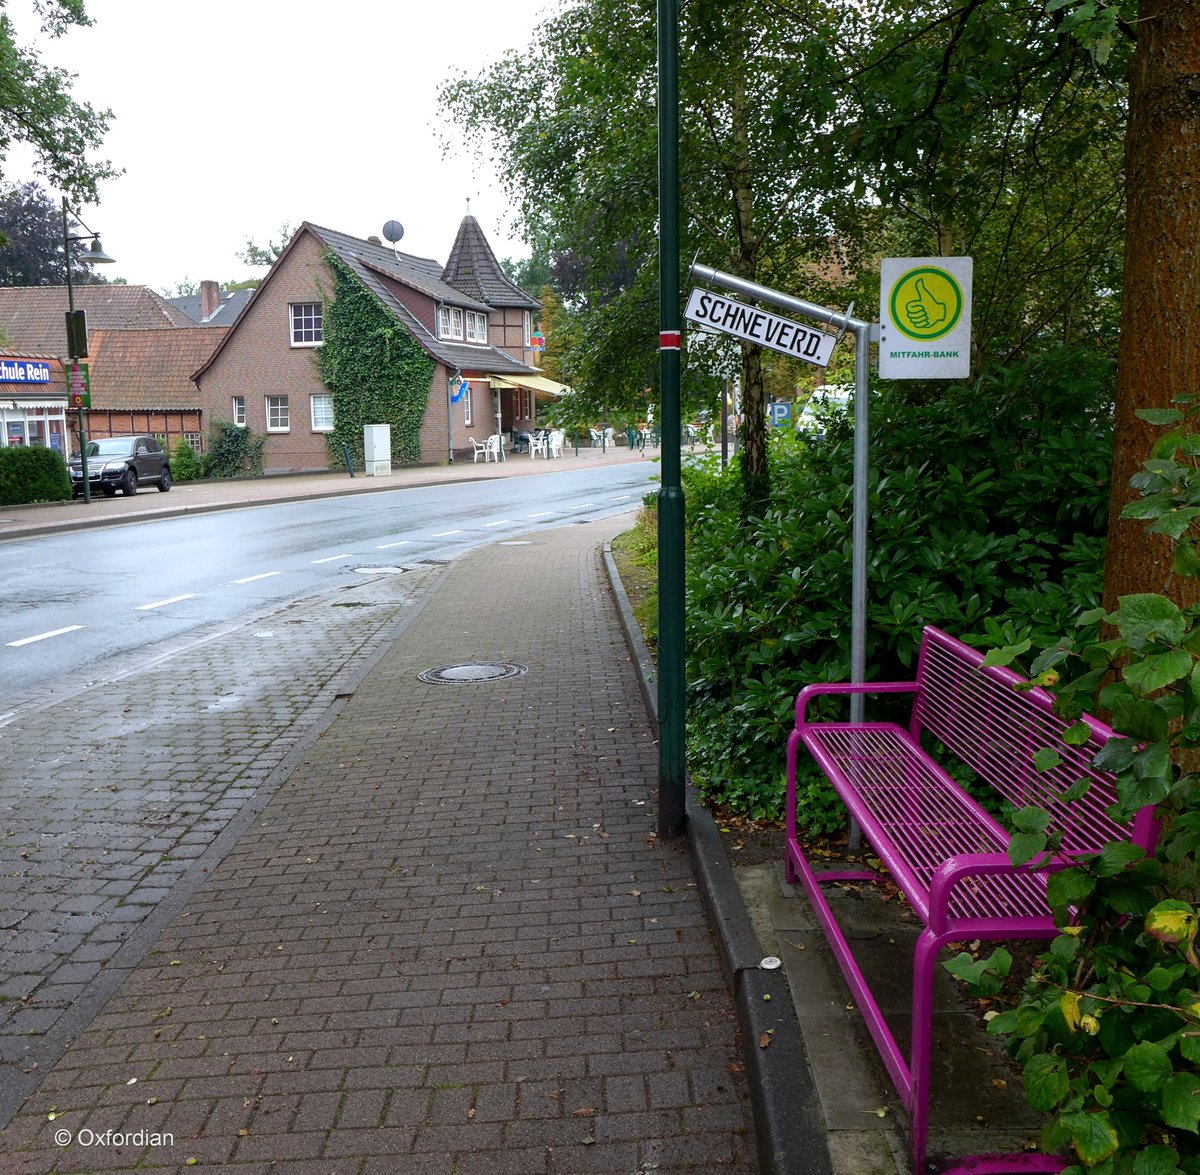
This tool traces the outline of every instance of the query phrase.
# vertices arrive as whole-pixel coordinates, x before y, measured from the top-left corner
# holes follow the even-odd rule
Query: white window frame
[[[467,310],[466,315],[466,342],[487,344],[487,317],[485,313]]]
[[[243,428],[246,426],[246,399],[244,395],[238,396],[231,396],[231,401],[233,420],[235,426]]]
[[[446,340],[463,340],[463,312],[460,308],[442,305],[439,309],[439,338]]]
[[[464,393],[464,405],[463,409],[464,413],[464,425],[468,426],[472,426],[472,399],[470,382],[468,381],[466,389]]]
[[[525,310],[523,313],[522,328],[523,326],[524,341],[523,346],[527,348],[531,347],[533,330],[533,319],[531,311]]]
[[[302,303],[289,303],[289,319],[291,347],[296,348],[309,348],[323,345],[323,305],[319,302],[304,302]]]
[[[333,398],[331,393],[318,393],[310,396],[310,418],[313,432],[331,432],[334,428],[334,419]],[[327,412],[322,412],[322,422],[319,422],[317,410],[318,400],[327,406]],[[327,423],[323,422],[327,418]]]
[[[267,426],[266,431],[270,433],[290,433],[290,407],[288,395],[284,395],[269,395],[265,397],[265,409]],[[283,423],[278,423],[282,419]]]

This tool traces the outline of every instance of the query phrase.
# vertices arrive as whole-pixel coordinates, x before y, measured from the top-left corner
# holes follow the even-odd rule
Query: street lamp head
[[[79,259],[88,263],[115,263],[115,259],[105,253],[98,236],[92,240],[91,248]]]

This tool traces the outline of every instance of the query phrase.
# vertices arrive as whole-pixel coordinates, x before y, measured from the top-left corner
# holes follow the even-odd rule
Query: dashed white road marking
[[[512,520],[504,519],[484,524],[482,525],[486,528],[488,528],[512,524]]]
[[[401,546],[412,545],[412,540],[400,540],[395,542],[379,545],[375,548],[381,550],[388,549]]]
[[[544,511],[542,512],[533,513],[528,515],[529,518],[538,518],[551,516],[555,511]]]
[[[281,574],[279,571],[272,571],[234,580],[232,584],[241,585],[272,577]]]
[[[72,625],[7,643],[9,647],[20,647],[65,634],[83,629],[84,625]]]
[[[311,561],[312,565],[317,565],[354,557],[349,553],[340,553],[340,554],[333,556]]]
[[[134,610],[152,610],[190,599],[196,598],[194,593],[187,593],[139,606]]]
[[[463,533],[461,529],[448,530],[450,531],[436,533],[431,536],[433,538],[439,538],[452,536]]]

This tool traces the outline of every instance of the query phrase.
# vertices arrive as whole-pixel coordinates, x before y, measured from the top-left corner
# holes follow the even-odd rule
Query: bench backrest
[[[1037,806],[1050,812],[1052,829],[1063,831],[1063,852],[1091,852],[1114,840],[1133,841],[1151,854],[1158,834],[1152,808],[1143,809],[1129,824],[1118,824],[1106,813],[1117,797],[1113,777],[1090,766],[1095,753],[1113,734],[1111,728],[1088,716],[1083,717],[1092,732],[1088,742],[1078,748],[1064,743],[1062,733],[1073,724],[1053,713],[1053,696],[1003,667],[983,667],[984,655],[931,626],[925,628],[919,662],[911,732],[915,739],[927,730],[984,780],[1018,807]],[[1092,784],[1082,799],[1063,801],[1060,795],[1086,776]],[[1039,770],[1034,761],[1038,752],[1048,748],[1056,752],[1062,762],[1046,770]]]

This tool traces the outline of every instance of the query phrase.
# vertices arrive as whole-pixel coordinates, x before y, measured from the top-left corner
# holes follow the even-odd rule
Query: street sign
[[[881,377],[893,379],[961,379],[970,375],[971,311],[973,264],[971,257],[930,257],[922,258],[884,258],[881,267],[881,316],[878,371]]]
[[[777,428],[790,426],[792,418],[792,412],[793,406],[791,402],[783,401],[776,401],[767,405],[770,423]]]
[[[69,370],[68,378],[70,407],[77,408],[91,408],[90,391],[90,378],[87,364],[72,363]]]
[[[685,311],[685,317],[690,321],[766,347],[817,366],[827,366],[839,337],[700,288],[694,288]]]

